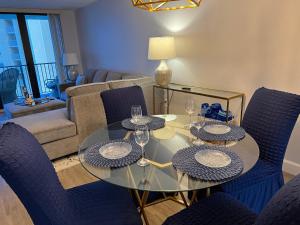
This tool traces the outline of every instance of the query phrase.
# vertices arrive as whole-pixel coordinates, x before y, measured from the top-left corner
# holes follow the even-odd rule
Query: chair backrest
[[[34,224],[50,225],[71,224],[69,221],[74,221],[73,216],[74,215],[72,205],[66,191],[64,189],[60,183],[53,167],[50,161],[41,146],[33,136],[26,130],[18,125],[11,123],[6,123],[0,130],[0,174],[6,181],[23,203],[31,217]]]
[[[258,217],[255,225],[296,225],[300,224],[300,175],[299,175],[293,179],[282,188],[279,191],[270,201]]]
[[[281,171],[283,160],[290,137],[300,112],[300,97],[299,95],[263,88],[259,88],[253,95],[247,108],[242,122],[242,126],[255,140],[259,146],[260,150],[260,159],[265,160],[273,164]]]
[[[13,68],[5,70],[1,73],[0,74],[0,92],[2,103],[5,104],[14,101],[16,98],[16,94],[17,82],[19,74],[20,73],[18,69]]]
[[[109,90],[105,91],[101,93],[101,96],[103,103],[107,120],[107,124],[112,124],[110,123],[118,122],[131,117],[131,106],[134,105],[141,105],[142,109],[143,115],[147,115],[147,110],[143,92],[142,88],[138,86],[131,86],[133,87],[128,87]]]

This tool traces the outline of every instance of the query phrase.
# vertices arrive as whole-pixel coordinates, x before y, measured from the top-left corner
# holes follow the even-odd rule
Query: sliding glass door
[[[48,83],[54,83],[57,78],[57,71],[54,51],[50,29],[49,20],[48,15],[34,14],[0,14],[0,96],[1,94],[1,81],[3,87],[9,78],[16,75],[15,71],[18,69],[16,87],[16,95],[21,98],[22,94],[22,88],[24,85],[32,96],[36,97],[51,95],[52,90]],[[8,73],[11,73],[8,78]]]

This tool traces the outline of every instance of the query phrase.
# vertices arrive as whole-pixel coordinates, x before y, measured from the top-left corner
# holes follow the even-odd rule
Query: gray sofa
[[[12,119],[11,121],[21,125],[33,133],[38,140],[42,145],[48,156],[51,160],[65,156],[78,151],[78,147],[88,135],[97,129],[106,125],[106,118],[100,93],[106,90],[138,85],[142,87],[143,89],[147,106],[149,112],[152,112],[152,102],[153,104],[152,93],[153,79],[152,77],[132,75],[123,73],[109,72],[108,73],[104,72],[102,74],[107,74],[105,82],[95,82],[102,79],[100,69],[95,73],[92,80],[95,83],[91,83],[67,88],[66,92],[67,98],[67,107],[62,109],[55,110]],[[125,78],[127,79],[113,80],[117,77]]]

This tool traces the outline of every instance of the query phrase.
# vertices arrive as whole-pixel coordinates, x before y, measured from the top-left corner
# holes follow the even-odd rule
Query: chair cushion
[[[81,222],[80,224],[89,225],[99,224],[104,225],[111,225],[115,224],[122,225],[141,225],[142,222],[137,210],[134,205],[132,199],[128,190],[106,183],[100,181],[67,190],[73,200],[74,199],[78,209],[85,209],[78,212]]]
[[[109,71],[106,78],[106,81],[119,80],[123,79],[122,78],[122,73],[117,72]]]
[[[239,202],[230,197],[229,195],[218,193],[209,198],[200,200],[199,202],[194,204],[190,207],[170,217],[165,221],[164,225],[253,225],[257,216],[256,214],[251,211],[245,206]]]
[[[67,111],[65,107],[64,109],[60,109],[51,111],[44,112],[22,117],[20,117],[10,120],[10,122],[13,122],[25,128],[29,131],[36,137],[40,144],[43,144],[62,139],[74,136],[76,135],[76,124],[71,121],[67,119]]]
[[[106,81],[108,71],[104,70],[97,70],[95,73],[92,81],[93,83],[104,82]]]

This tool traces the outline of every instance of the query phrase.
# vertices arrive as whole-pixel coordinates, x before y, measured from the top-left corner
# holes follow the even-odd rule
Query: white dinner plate
[[[177,116],[173,114],[166,114],[164,115],[154,115],[154,117],[158,117],[164,119],[165,119],[166,122],[173,121],[177,119]]]
[[[110,143],[103,146],[99,149],[99,152],[101,156],[107,159],[112,159],[112,160],[116,159],[120,159],[127,156],[132,151],[132,147],[129,143],[125,142],[113,142],[115,143]]]
[[[144,116],[137,119],[138,120],[132,119],[130,121],[131,123],[137,125],[145,125],[151,122],[152,120],[152,118],[147,116]]]
[[[203,128],[207,133],[218,135],[223,134],[229,133],[231,130],[231,128],[230,127],[226,125],[216,124],[211,124],[213,125],[208,125]]]
[[[219,168],[227,166],[231,163],[231,158],[225,153],[221,151],[212,149],[207,149],[209,150],[203,150],[199,151],[195,154],[195,158],[197,162],[205,166],[213,168]]]

